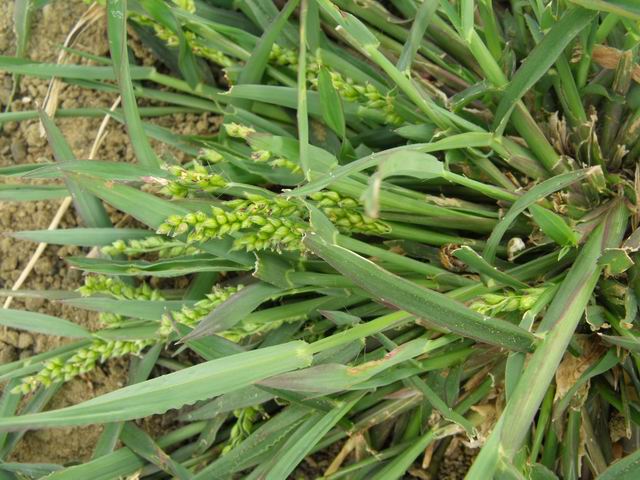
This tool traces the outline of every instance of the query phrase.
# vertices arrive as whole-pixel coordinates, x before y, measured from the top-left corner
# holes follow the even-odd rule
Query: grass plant
[[[100,248],[99,256],[67,258],[70,265],[86,272],[85,285],[76,292],[17,290],[11,296],[38,296],[100,313],[102,327],[93,333],[64,319],[10,309],[0,310],[0,325],[77,339],[61,348],[1,366],[0,431],[0,476],[62,480],[94,478],[273,479],[297,478],[296,468],[307,457],[337,444],[340,452],[321,478],[405,478],[418,467],[433,478],[453,436],[480,448],[467,479],[628,479],[640,477],[640,333],[636,324],[640,296],[639,172],[640,148],[640,8],[636,0],[366,0],[171,0],[106,0],[110,57],[92,57],[89,65],[35,63],[27,58],[22,35],[17,57],[0,57],[0,69],[18,77],[32,75],[119,94],[123,105],[109,112],[93,109],[58,110],[55,117],[108,115],[126,125],[138,163],[77,159],[52,118],[38,111],[0,112],[0,123],[40,117],[56,161],[0,168],[3,177],[50,179],[51,186],[3,185],[0,198],[26,202],[72,195],[82,228],[18,232],[17,239]],[[19,464],[5,461],[26,429],[106,424],[92,460],[74,466]],[[115,357],[130,357],[130,382],[121,389],[63,409],[44,411],[48,400],[67,381]],[[183,136],[151,123],[148,118],[188,111],[221,114],[222,128],[205,136]],[[178,408],[180,421],[162,437],[153,440],[134,420]],[[156,54],[163,68],[138,66],[126,46],[131,31]],[[113,227],[104,203],[136,219],[138,228]],[[163,142],[179,155],[157,155],[149,139]],[[173,288],[172,280],[187,277],[189,287]],[[22,32],[29,24],[21,9]]]

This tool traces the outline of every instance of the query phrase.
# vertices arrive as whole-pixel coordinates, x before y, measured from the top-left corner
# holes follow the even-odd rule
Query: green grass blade
[[[131,423],[125,423],[120,437],[123,443],[135,453],[158,467],[174,478],[181,480],[189,480],[193,477],[188,470],[183,466],[176,462],[159,447],[155,441],[144,431]]]
[[[483,254],[486,261],[490,264],[494,262],[498,246],[502,238],[516,217],[534,203],[542,199],[555,192],[565,188],[574,183],[583,179],[599,170],[598,166],[593,168],[578,170],[553,177],[535,186],[517,200],[511,207],[507,213],[495,227],[487,241]]]
[[[572,3],[582,7],[599,11],[611,13],[622,17],[626,17],[636,21],[640,20],[640,4],[638,4],[636,0],[568,0]]]
[[[402,363],[451,343],[455,338],[450,336],[432,340],[426,340],[422,338],[410,341],[392,350],[388,357],[358,364],[354,366],[349,366],[332,363],[313,366],[309,368],[276,376],[261,382],[260,385],[286,390],[327,394],[349,389],[360,383],[365,382],[374,376]]]
[[[15,44],[15,58],[25,58],[31,32],[31,27],[32,19],[35,8],[32,0],[25,0],[14,3],[14,22]],[[19,74],[14,74],[10,96],[6,106],[7,111],[11,109],[11,104],[19,88],[21,77]]]
[[[81,293],[65,290],[56,290],[52,289],[46,290],[37,290],[21,289],[17,290],[5,289],[0,289],[0,295],[5,296],[14,296],[18,298],[39,298],[53,300],[60,300],[79,297]]]
[[[628,213],[622,202],[616,202],[601,223],[592,233],[566,277],[560,286],[539,327],[539,332],[545,332],[545,338],[536,349],[521,377],[500,419],[468,474],[469,480],[478,480],[492,477],[498,462],[502,458],[509,463],[521,446],[530,426],[552,380],[592,294],[602,270],[597,261],[604,248],[619,246],[626,226]]]
[[[427,29],[438,6],[438,2],[434,2],[425,1],[419,6],[409,34],[409,37],[405,43],[401,54],[398,60],[397,65],[398,70],[405,72],[409,71]]]
[[[538,45],[534,48],[508,84],[497,108],[493,123],[495,129],[506,121],[508,114],[527,91],[548,71],[572,40],[587,26],[591,23],[598,12],[577,8],[568,11],[551,29]]]
[[[249,136],[248,141],[253,149],[264,149],[288,159],[299,165],[301,164],[300,155],[300,151],[301,145],[299,141],[291,138],[260,134],[253,134]],[[317,173],[323,173],[331,171],[338,163],[337,158],[329,152],[319,147],[312,145],[308,145],[309,154],[313,159],[313,163],[312,170]]]
[[[527,287],[527,284],[516,279],[510,275],[499,270],[488,263],[470,247],[466,246],[462,246],[452,252],[454,256],[462,261],[469,266],[471,270],[492,279],[501,284],[509,286],[518,289]]]
[[[25,403],[21,407],[21,414],[36,414],[46,407],[56,393],[60,390],[61,384],[52,384],[51,386],[37,390],[34,394],[27,398]],[[0,451],[0,458],[5,458],[16,446],[26,433],[26,430],[19,430],[8,433],[5,444]]]
[[[344,139],[346,135],[345,119],[342,101],[332,82],[330,74],[326,67],[321,67],[318,78],[318,89],[322,111],[322,116],[325,122],[339,137]]]
[[[250,434],[248,438],[225,455],[220,457],[198,473],[193,480],[226,480],[234,473],[255,466],[264,455],[273,451],[303,422],[308,418],[312,411],[305,407],[294,405],[281,411]]]
[[[96,297],[77,298],[64,300],[63,303],[80,309],[102,312],[107,312],[119,315],[147,320],[159,321],[165,313],[170,312],[178,311],[184,306],[192,306],[196,302],[192,300],[171,300],[159,301],[137,300],[125,300],[102,297],[94,296]]]
[[[119,260],[78,257],[70,257],[66,260],[72,267],[89,272],[109,275],[124,276],[149,276],[161,278],[176,277],[199,272],[221,272],[244,271],[250,270],[250,267],[244,267],[228,260],[216,258],[206,254],[201,254],[153,261],[137,260]]]
[[[148,107],[143,107],[139,108],[140,115],[146,117],[164,116],[179,113],[195,113],[202,112],[204,108],[200,105],[197,107],[180,107],[176,106]],[[69,108],[56,110],[54,118],[86,117],[91,118],[102,118],[110,111],[103,108]],[[34,110],[23,110],[21,111],[0,113],[0,124],[7,122],[28,120],[38,118],[38,111]],[[114,114],[122,115],[122,109],[115,109]],[[167,102],[170,98],[170,92],[164,92],[164,97],[168,97]],[[214,104],[214,108],[208,107],[206,111],[216,111]],[[150,95],[142,95],[148,97],[153,97]],[[197,100],[192,103],[199,103]]]
[[[26,53],[30,36],[31,22],[35,7],[32,0],[24,0],[16,3],[14,9],[14,27],[16,38],[16,49],[15,56],[18,58],[24,58]]]
[[[323,240],[316,234],[310,234],[304,240],[305,245],[344,275],[380,301],[389,304],[426,319],[430,322],[458,334],[491,344],[514,350],[527,351],[533,347],[534,339],[530,333],[503,320],[486,317],[475,312],[437,292],[419,286],[390,272],[336,244],[330,244]]]
[[[127,38],[126,21],[127,13],[127,0],[107,0],[107,20],[109,44],[115,74],[120,90],[127,129],[137,159],[143,166],[156,167],[160,164],[159,160],[151,147],[143,127],[138,110],[131,77],[127,48]]]
[[[289,0],[289,1],[267,28],[260,39],[249,60],[242,70],[238,78],[237,84],[249,84],[260,83],[263,74],[268,62],[268,58],[273,44],[280,34],[287,23],[288,19],[299,4],[300,0]]]
[[[145,466],[145,461],[129,449],[125,447],[83,464],[70,466],[64,470],[51,475],[49,480],[85,480],[89,478],[96,480],[110,480],[127,477],[134,474]],[[157,440],[158,447],[165,449],[185,441],[201,432],[204,427],[204,422],[195,422],[176,430],[168,432]]]
[[[124,240],[143,239],[153,236],[153,232],[148,230],[128,228],[73,228],[71,229],[49,230],[41,230],[21,231],[10,234],[13,238],[57,245],[69,245],[89,247],[109,245],[118,240]]]
[[[454,149],[478,147],[491,147],[494,135],[487,133],[470,132],[449,137],[442,140],[431,143],[416,144],[398,147],[365,156],[346,165],[341,166],[332,171],[330,175],[323,176],[287,193],[293,196],[301,196],[316,192],[330,185],[336,181],[351,175],[373,167],[390,158],[396,156],[402,158],[410,152],[430,153]]]
[[[417,178],[423,180],[430,180],[444,176],[444,167],[442,163],[433,156],[425,153],[408,151],[401,154],[391,155],[380,161],[378,168],[375,174],[370,177],[368,188],[362,196],[364,203],[366,213],[370,216],[377,218],[379,214],[379,199],[381,184],[386,178],[394,176],[407,176]]]
[[[135,384],[147,380],[153,369],[163,348],[163,344],[157,344],[151,348],[140,357],[132,359],[128,377],[128,384]],[[125,422],[112,422],[105,425],[93,451],[92,460],[112,453],[116,447]]]
[[[313,448],[325,435],[335,425],[347,414],[363,394],[351,395],[350,399],[343,401],[341,405],[330,412],[323,415],[317,414],[306,421],[290,436],[269,464],[259,467],[260,475],[256,478],[262,478],[266,480],[276,480],[288,478],[298,464],[310,453]]]
[[[300,165],[305,177],[309,179],[310,175],[311,161],[309,154],[309,120],[307,104],[307,30],[308,0],[301,0],[300,14],[299,41],[300,48],[298,57],[297,96],[296,116],[297,122],[299,142],[299,153]]]
[[[146,11],[153,19],[176,35],[179,41],[178,48],[178,64],[183,77],[193,89],[202,80],[201,75],[193,52],[186,39],[181,26],[171,9],[165,2],[159,2],[151,0],[138,0]]]
[[[20,310],[2,309],[0,312],[0,325],[8,326],[12,328],[51,335],[55,335],[76,338],[85,338],[91,336],[90,332],[83,327],[72,322],[52,316],[39,313]]]
[[[132,216],[153,229],[157,229],[169,215],[185,215],[189,211],[179,206],[174,203],[125,185],[108,183],[98,178],[74,174],[73,178],[85,189],[93,193],[114,207]],[[144,209],[140,209],[140,205],[145,205]]]
[[[239,322],[266,301],[279,295],[283,289],[261,282],[250,285],[242,289],[233,295],[200,321],[197,327],[188,335],[182,341],[192,340],[215,333],[223,331],[232,327]]]
[[[612,345],[616,346],[621,347],[631,352],[635,353],[640,354],[640,340],[634,335],[626,336],[624,337],[622,336],[604,335],[600,334],[601,338],[606,342]]]
[[[238,408],[244,408],[263,403],[269,400],[273,399],[274,395],[256,386],[249,386],[221,396],[195,409],[184,414],[181,418],[186,421],[203,420],[207,420],[212,419],[224,413],[229,413]]]
[[[15,473],[28,478],[41,478],[55,472],[63,469],[64,466],[50,463],[2,463],[0,466],[0,471],[8,473]],[[7,478],[21,478],[12,476]]]
[[[636,480],[640,474],[640,450],[636,450],[636,451],[621,459],[615,462],[608,468],[598,476],[598,480]]]
[[[430,429],[425,433],[413,441],[411,445],[407,448],[394,459],[376,473],[372,478],[374,480],[392,480],[403,478],[407,471],[418,456],[425,451],[428,446],[439,438],[439,436],[446,432],[447,428],[438,428],[436,429]],[[459,427],[455,426],[447,429],[455,431]]]
[[[86,226],[94,228],[107,228],[112,226],[111,221],[101,201],[94,196],[86,192],[70,177],[66,177],[65,182],[72,197],[76,210]],[[45,130],[55,157],[57,162],[66,162],[75,160],[75,157],[70,147],[53,121],[47,114],[41,111],[40,118]]]
[[[14,58],[0,55],[0,71],[4,71],[10,73],[26,75],[42,78],[50,78],[55,77],[67,79],[90,80],[116,80],[117,76],[114,72],[113,67],[66,64],[46,63],[35,62],[31,60]],[[137,80],[148,79],[153,74],[154,69],[150,67],[140,67],[136,66],[131,68],[130,78]]]
[[[564,220],[561,216],[539,205],[531,205],[529,208],[535,223],[544,234],[561,246],[576,246],[580,237]]]
[[[8,381],[3,390],[2,396],[0,398],[0,416],[6,417],[15,415],[21,400],[21,396],[12,394],[10,393],[12,389],[20,385],[22,379],[16,378]],[[9,432],[2,432],[0,435],[0,450],[3,449]]]
[[[50,200],[54,200],[63,198],[69,195],[68,189],[64,187],[41,185],[8,185],[0,185],[0,201],[9,201],[13,202]]]
[[[220,359],[210,361],[179,371],[121,389],[73,406],[43,413],[24,415],[16,417],[0,418],[0,431],[86,424],[130,420],[163,412],[238,389],[265,378],[309,365],[312,360],[307,343],[295,341],[289,343],[234,355]]]
[[[143,181],[145,176],[151,176],[161,178],[171,178],[166,170],[155,168],[147,168],[134,164],[119,163],[97,160],[72,160],[53,164],[47,164],[22,175],[26,178],[51,179],[49,178],[64,178],[65,173],[71,173],[86,174],[107,180],[122,181]]]

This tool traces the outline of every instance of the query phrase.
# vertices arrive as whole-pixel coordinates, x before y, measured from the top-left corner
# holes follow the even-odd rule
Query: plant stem
[[[597,262],[605,248],[618,247],[626,228],[628,212],[623,203],[619,200],[609,210],[602,221],[592,233],[560,287],[541,324],[539,332],[543,334],[543,340],[532,356],[499,422],[487,441],[495,445],[497,450],[484,448],[469,472],[467,479],[476,480],[491,478],[495,472],[500,460],[509,464],[522,444],[538,409],[554,376],[603,269]]]

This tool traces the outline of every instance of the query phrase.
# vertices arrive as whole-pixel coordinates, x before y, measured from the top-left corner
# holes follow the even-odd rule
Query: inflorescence
[[[92,340],[91,344],[79,350],[68,358],[57,357],[44,363],[43,367],[37,374],[25,377],[20,385],[16,386],[11,392],[27,394],[41,385],[48,386],[54,383],[68,381],[77,376],[93,370],[97,364],[106,362],[107,360],[128,355],[140,355],[145,348],[158,344],[169,343],[174,321],[193,329],[207,315],[220,304],[239,291],[243,285],[225,287],[216,286],[211,293],[192,307],[183,306],[181,310],[163,316],[156,335],[143,340],[107,340],[97,337]],[[162,299],[161,293],[144,283],[138,287],[131,287],[117,280],[101,276],[88,276],[85,285],[81,289],[84,295],[103,294],[125,299],[140,299],[140,293],[144,292],[147,300]],[[242,326],[235,326],[229,336],[241,340],[237,333]]]
[[[223,207],[213,206],[210,214],[199,212],[169,216],[156,233],[174,236],[186,234],[188,243],[201,242],[221,238],[227,235],[235,235],[233,249],[282,251],[291,250],[303,250],[302,239],[308,228],[306,209],[293,201],[279,197],[269,198],[249,193],[246,199],[239,199],[223,202]],[[357,210],[358,204],[356,200],[333,191],[317,192],[310,197],[338,228],[347,233],[354,232],[378,235],[389,232],[389,227],[383,222],[368,217]]]

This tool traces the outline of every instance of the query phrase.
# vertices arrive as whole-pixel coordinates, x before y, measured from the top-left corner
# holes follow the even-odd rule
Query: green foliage
[[[36,63],[25,51],[31,2],[17,12],[18,57],[0,57],[0,69],[18,77],[31,75],[122,94],[122,110],[108,113],[127,126],[138,164],[76,159],[53,119],[41,115],[56,163],[0,168],[12,181],[0,189],[2,201],[42,201],[72,194],[86,228],[15,233],[19,239],[101,249],[67,262],[89,274],[79,292],[17,290],[13,295],[62,301],[100,314],[101,328],[92,333],[68,320],[17,310],[3,310],[0,321],[5,327],[78,338],[77,342],[0,367],[0,379],[8,382],[0,402],[0,452],[4,463],[25,429],[109,423],[94,459],[71,467],[0,463],[1,474],[69,480],[92,478],[293,478],[303,458],[338,444],[342,449],[323,478],[403,478],[412,473],[438,478],[438,465],[452,437],[482,446],[466,478],[637,478],[640,471],[633,440],[640,434],[638,299],[640,295],[638,204],[639,118],[638,6],[631,0],[422,1],[330,0],[167,2],[108,0],[109,58],[87,55],[96,65]],[[131,359],[130,385],[66,409],[46,410],[46,403],[64,383],[114,358]],[[221,127],[202,136],[183,135],[147,122],[146,116],[186,112],[220,114]],[[180,408],[180,425],[156,440],[128,421],[163,412]],[[127,49],[128,26],[169,68],[134,66]],[[141,222],[134,228],[112,227],[103,202]],[[0,123],[38,118],[36,111],[0,113]],[[108,114],[101,109],[59,109],[57,116]],[[148,138],[170,146],[161,161]],[[419,458],[432,459],[426,472],[420,471]],[[138,108],[142,98],[162,105]],[[49,182],[31,186],[30,177]]]

